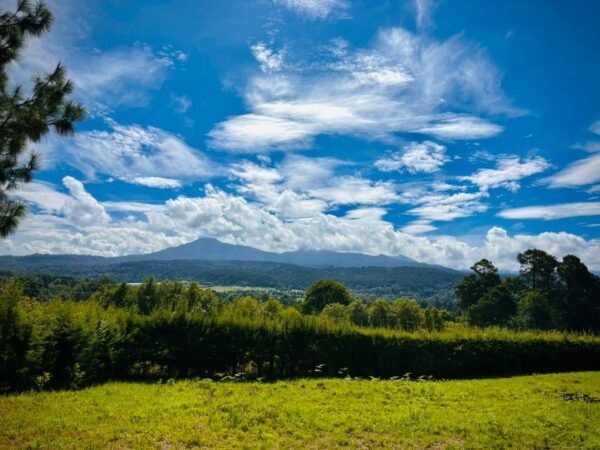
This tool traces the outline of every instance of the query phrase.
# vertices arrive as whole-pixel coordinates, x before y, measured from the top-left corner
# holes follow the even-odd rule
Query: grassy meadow
[[[600,375],[597,371],[487,379],[442,381],[303,379],[270,383],[249,382],[182,381],[151,384],[114,382],[77,391],[27,393],[0,397],[0,448],[370,448],[536,448],[600,448],[600,400]]]

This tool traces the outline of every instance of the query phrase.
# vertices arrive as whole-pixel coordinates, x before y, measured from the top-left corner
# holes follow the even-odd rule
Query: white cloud
[[[69,190],[70,197],[63,206],[62,212],[66,218],[76,225],[84,226],[88,225],[99,226],[106,224],[110,222],[110,218],[103,206],[88,192],[80,181],[70,176],[63,177],[63,185]]]
[[[250,47],[255,59],[259,62],[262,72],[274,72],[279,70],[282,68],[284,60],[284,52],[282,51],[276,52],[266,46],[266,44],[260,42]]]
[[[104,225],[110,222],[110,218],[105,209],[85,188],[81,182],[70,176],[63,177],[63,184],[68,190],[67,194],[59,192],[51,184],[35,182],[23,185],[15,192],[15,196],[32,204],[41,209],[44,213],[60,215],[67,219],[71,223],[76,226],[99,225]]]
[[[396,171],[404,169],[413,174],[418,172],[431,173],[438,171],[449,160],[445,154],[446,147],[431,141],[425,141],[421,143],[413,142],[403,147],[403,152],[395,152],[375,161],[375,166],[380,170],[386,172]]]
[[[312,19],[325,19],[337,13],[343,13],[351,6],[347,0],[273,0],[274,4],[283,6],[302,15]]]
[[[515,156],[505,156],[498,160],[495,169],[479,169],[474,175],[458,177],[458,179],[464,181],[468,181],[478,186],[483,190],[502,187],[515,192],[521,187],[518,182],[522,179],[541,172],[550,167],[549,163],[543,157],[534,157],[521,162],[520,158]]]
[[[591,194],[596,193],[600,193],[600,185],[596,185],[594,186],[593,186],[587,190],[586,191],[586,192]]]
[[[135,177],[130,181],[134,184],[136,184],[151,187],[166,189],[180,188],[183,184],[178,180],[169,178],[157,177]]]
[[[444,194],[428,194],[412,200],[413,203],[417,203],[419,206],[412,208],[408,212],[425,220],[432,221],[451,221],[460,218],[468,217],[479,212],[484,212],[488,209],[487,205],[479,201],[489,195],[485,192],[467,193],[462,192],[450,195]]]
[[[433,231],[437,230],[437,227],[433,226],[430,221],[426,220],[418,220],[411,222],[400,229],[402,232],[415,235],[422,234]]]
[[[483,51],[457,37],[444,42],[438,42],[400,28],[382,29],[372,47],[355,50],[339,44],[326,50],[315,50],[315,60],[294,60],[282,67],[276,57],[274,67],[279,69],[276,74],[265,65],[275,53],[266,54],[267,47],[260,47],[261,63],[265,72],[250,79],[244,94],[248,110],[246,114],[231,117],[215,126],[209,134],[211,146],[233,152],[250,153],[305,148],[319,135],[349,135],[373,140],[396,141],[395,133],[418,133],[451,140],[488,138],[501,132],[503,128],[481,117],[487,113],[513,115],[522,113],[511,106],[500,88],[501,76]]]
[[[600,202],[580,202],[578,203],[571,203],[550,205],[538,206],[531,206],[502,210],[497,216],[510,219],[537,219],[550,220],[573,217],[590,216],[600,215]]]
[[[59,61],[66,66],[69,78],[75,83],[74,97],[85,104],[87,108],[93,112],[104,109],[100,104],[112,106],[144,106],[149,102],[148,90],[160,87],[168,68],[182,62],[182,52],[172,49],[155,52],[149,46],[138,43],[128,47],[120,47],[99,51],[92,40],[89,18],[97,14],[93,4],[70,1],[52,1],[50,7],[56,19],[50,33],[40,38],[29,39],[21,59],[10,67],[12,79],[28,87],[32,75],[51,72]]]
[[[564,169],[553,175],[542,180],[550,185],[551,188],[572,188],[596,183],[600,181],[600,153],[596,153],[589,157],[576,161],[572,163]]]
[[[416,24],[418,28],[426,28],[432,25],[431,17],[432,11],[436,8],[435,0],[415,0],[416,18]]]
[[[218,173],[218,168],[202,153],[186,144],[180,137],[154,127],[142,127],[138,125],[122,125],[109,120],[110,129],[105,131],[96,130],[77,133],[74,137],[65,139],[55,136],[48,137],[41,145],[41,152],[47,167],[63,162],[79,170],[89,179],[94,179],[100,174],[114,177],[126,182],[148,186],[167,187],[164,180],[169,179],[170,188],[183,183],[205,179]]]
[[[600,142],[596,141],[590,141],[583,144],[576,144],[572,148],[581,149],[593,154],[591,156],[575,161],[560,171],[542,180],[552,188],[574,188],[600,182]],[[600,120],[590,126],[590,131],[600,135]],[[587,192],[591,193],[595,192],[593,187]]]
[[[502,228],[492,227],[480,244],[467,243],[455,237],[445,236],[416,236],[395,228],[391,223],[383,219],[385,208],[358,208],[341,217],[320,212],[307,217],[285,218],[278,213],[267,211],[261,204],[207,185],[203,197],[178,197],[161,204],[148,205],[137,203],[115,202],[98,202],[85,191],[77,180],[65,179],[71,201],[80,203],[53,213],[30,214],[15,234],[0,242],[0,252],[16,254],[40,253],[84,253],[110,256],[154,251],[193,240],[199,236],[211,236],[232,243],[249,245],[272,251],[296,250],[300,248],[323,249],[394,255],[403,254],[419,261],[464,269],[483,257],[490,259],[502,269],[517,270],[516,254],[529,248],[540,248],[560,257],[568,253],[577,255],[593,269],[600,270],[600,239],[587,240],[569,233],[543,233],[536,235],[510,235]],[[129,211],[143,215],[143,218],[105,218],[106,211]],[[407,226],[406,231],[425,232],[428,223],[424,220]],[[83,221],[79,213],[80,208],[84,208]]]
[[[20,199],[31,203],[45,212],[56,212],[61,211],[64,205],[69,199],[68,195],[62,193],[57,191],[54,186],[48,183],[33,181],[19,186],[14,195]]]
[[[503,128],[476,117],[462,116],[452,116],[448,118],[440,117],[436,123],[428,124],[419,128],[414,131],[435,136],[439,138],[452,140],[469,139],[476,139],[492,137],[502,132]]]
[[[236,187],[237,192],[248,195],[266,205],[270,210],[287,211],[299,210],[302,216],[312,213],[320,212],[338,205],[384,205],[398,200],[394,185],[389,182],[373,181],[353,175],[335,175],[335,168],[345,163],[331,158],[308,158],[297,155],[287,156],[277,167],[259,166],[248,161],[233,166],[232,173],[242,183]]]

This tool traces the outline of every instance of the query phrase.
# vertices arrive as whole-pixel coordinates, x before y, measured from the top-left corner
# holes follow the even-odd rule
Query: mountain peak
[[[304,249],[291,252],[280,253],[268,252],[247,246],[225,243],[215,238],[201,237],[191,242],[152,253],[143,255],[134,255],[124,258],[129,261],[146,260],[195,260],[218,261],[248,261],[271,262],[300,265],[300,266],[319,267],[331,266],[340,267],[365,267],[369,266],[386,267],[393,267],[420,264],[404,255],[394,257],[383,255],[376,256],[352,252],[339,252],[331,250],[318,250]]]

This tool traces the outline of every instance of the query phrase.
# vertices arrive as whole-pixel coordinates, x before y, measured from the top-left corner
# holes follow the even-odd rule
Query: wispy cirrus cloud
[[[311,19],[326,19],[336,15],[344,15],[350,6],[350,2],[347,0],[272,0],[275,5],[282,6],[288,9]]]
[[[156,50],[147,45],[137,42],[129,46],[120,46],[105,50],[98,49],[91,37],[92,28],[88,20],[96,14],[95,3],[84,4],[69,0],[51,2],[50,6],[55,18],[55,22],[49,34],[42,37],[29,39],[22,58],[10,68],[12,80],[29,87],[32,74],[51,72],[59,61],[67,67],[69,77],[76,86],[74,97],[85,104],[87,108],[93,112],[109,107],[130,106],[145,106],[150,99],[149,92],[160,87],[165,78],[168,69],[183,63],[186,57],[184,53],[169,46]]]
[[[574,147],[592,153],[592,155],[585,158],[574,161],[565,168],[543,180],[551,188],[576,188],[582,186],[591,185],[600,181],[600,141],[589,141],[584,144],[578,144]],[[592,133],[600,135],[600,121],[596,121],[588,128]]]
[[[532,219],[551,220],[574,217],[580,217],[600,215],[600,202],[578,202],[574,203],[569,203],[549,205],[541,205],[522,207],[518,208],[506,209],[498,213],[499,217],[510,219]]]
[[[306,60],[294,59],[292,49],[287,54],[288,63],[283,67],[276,58],[277,73],[265,70],[269,57],[263,55],[261,64],[266,73],[258,74],[251,79],[245,89],[244,97],[249,111],[245,114],[234,116],[216,125],[209,135],[211,146],[231,152],[245,153],[307,148],[318,135],[349,135],[371,140],[394,141],[397,133],[426,134],[438,138],[452,140],[489,138],[500,133],[503,128],[485,118],[487,113],[513,115],[523,113],[511,105],[501,90],[501,75],[483,50],[457,37],[441,42],[398,28],[382,29],[371,47],[351,50],[349,44],[339,40]],[[275,50],[269,48],[270,56],[277,55]]]
[[[589,157],[575,161],[559,172],[543,180],[552,188],[573,188],[593,184],[600,181],[600,152]]]
[[[107,123],[110,129],[79,132],[73,137],[67,139],[55,136],[48,137],[41,145],[41,152],[47,168],[60,164],[66,164],[80,171],[89,179],[95,179],[99,175],[116,178],[125,182],[153,187],[168,188],[177,188],[183,184],[208,178],[218,174],[218,166],[198,150],[191,147],[180,137],[155,127],[144,127],[137,125],[121,125],[109,119]]]

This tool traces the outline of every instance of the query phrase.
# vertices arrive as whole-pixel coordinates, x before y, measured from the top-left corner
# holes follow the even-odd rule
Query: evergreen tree
[[[482,259],[473,265],[471,269],[474,273],[466,276],[455,286],[455,294],[458,300],[459,305],[461,309],[465,310],[477,303],[482,296],[489,290],[494,287],[499,285],[501,281],[497,268],[488,259]]]
[[[530,249],[517,255],[517,260],[521,266],[520,272],[527,281],[531,290],[536,290],[548,295],[552,291],[556,278],[556,271],[558,262],[556,258],[542,250],[536,249]]]
[[[561,283],[560,292],[561,306],[565,314],[566,325],[569,329],[595,331],[600,330],[600,278],[589,272],[588,268],[581,262],[579,258],[573,255],[566,255],[558,265],[557,270]]]
[[[15,11],[2,12],[0,7],[0,236],[5,237],[15,230],[26,211],[25,204],[12,198],[11,193],[22,183],[31,181],[34,171],[39,167],[39,158],[35,152],[26,155],[29,142],[37,142],[51,130],[61,135],[72,135],[74,131],[74,123],[83,119],[85,114],[82,106],[67,99],[73,90],[73,83],[67,79],[65,70],[59,63],[50,74],[34,77],[30,95],[26,93],[21,85],[9,83],[8,66],[19,59],[27,38],[42,35],[50,29],[53,17],[45,3],[41,1],[34,3],[28,0],[19,0]]]

